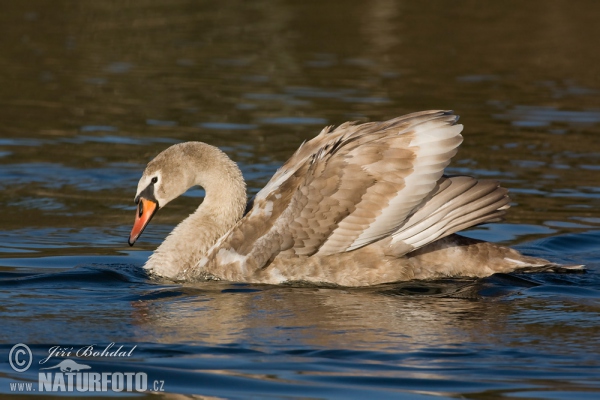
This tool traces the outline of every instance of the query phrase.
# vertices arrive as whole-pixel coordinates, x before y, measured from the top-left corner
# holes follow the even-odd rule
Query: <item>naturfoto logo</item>
[[[156,380],[152,382],[152,387],[148,388],[148,378],[145,372],[93,372],[91,366],[65,357],[124,358],[131,357],[137,345],[127,349],[124,345],[118,346],[112,342],[105,346],[90,345],[79,347],[53,346],[48,351],[48,355],[37,363],[44,368],[39,368],[37,388],[33,382],[10,382],[10,391],[17,392],[122,392],[164,391],[164,381]],[[20,373],[27,371],[32,366],[33,354],[27,344],[19,343],[12,348],[9,354],[9,362],[13,370]]]

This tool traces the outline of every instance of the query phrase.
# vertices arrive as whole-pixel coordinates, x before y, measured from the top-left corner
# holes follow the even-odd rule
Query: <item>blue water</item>
[[[223,5],[156,0],[131,3],[32,1],[6,4],[1,14],[0,109],[0,391],[2,395],[185,397],[189,398],[358,398],[596,399],[600,394],[600,91],[597,70],[600,60],[593,38],[600,37],[596,3],[577,8],[567,2],[488,3],[484,8],[463,0],[454,3],[350,2],[238,2]],[[585,273],[498,274],[487,278],[408,282],[356,289],[254,285],[219,282],[180,284],[150,279],[140,267],[172,228],[196,208],[205,192],[196,187],[160,211],[133,249],[126,244],[135,212],[133,198],[142,169],[153,156],[173,143],[198,139],[221,147],[239,164],[248,183],[248,194],[255,194],[303,141],[311,138],[325,126],[351,120],[378,121],[421,109],[455,109],[465,127],[465,140],[447,172],[498,180],[511,191],[512,206],[503,222],[476,227],[463,234],[513,247],[527,254],[566,264],[586,264]],[[40,370],[68,359],[88,367],[82,373],[142,373],[147,375],[147,391],[40,392],[39,373],[59,374],[60,369]],[[76,356],[77,350],[91,346],[100,351],[112,344],[132,352],[125,356]],[[18,373],[9,363],[27,359],[18,343],[30,348],[32,365]],[[43,364],[56,345],[65,351]]]
[[[102,350],[110,341],[129,349],[137,345],[132,357],[122,359],[77,357],[96,371],[144,371],[150,380],[163,382],[165,391],[231,398],[265,397],[282,398],[360,398],[371,395],[383,398],[410,398],[463,395],[476,396],[515,394],[519,398],[558,396],[564,390],[568,398],[593,398],[590,391],[598,390],[598,322],[600,277],[595,269],[583,274],[500,274],[484,279],[402,283],[373,288],[345,290],[218,283],[175,285],[150,281],[134,263],[144,257],[134,254],[118,256],[60,256],[37,259],[4,259],[0,282],[0,299],[3,306],[2,354],[8,354],[14,340],[29,344],[37,363],[47,356],[53,345],[79,349],[92,344]],[[538,240],[522,248],[535,254],[550,253],[557,247],[572,248],[574,240],[581,244],[579,250],[592,257],[600,232]],[[2,363],[2,381],[36,381],[39,366],[19,375]]]

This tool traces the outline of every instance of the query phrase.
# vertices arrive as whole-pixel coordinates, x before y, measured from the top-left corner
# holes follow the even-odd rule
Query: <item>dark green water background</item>
[[[600,392],[600,2],[588,1],[289,1],[28,1],[3,2],[0,9],[0,393],[10,394],[10,382],[37,381],[38,362],[52,345],[138,345],[132,359],[77,359],[101,371],[137,370],[164,381],[167,392],[231,398],[440,398],[596,399]],[[588,266],[587,274],[495,276],[487,279],[389,285],[381,288],[348,290],[221,284],[171,285],[148,280],[140,266],[167,233],[198,205],[204,192],[195,188],[160,212],[133,249],[126,245],[134,214],[133,195],[145,163],[170,144],[194,139],[218,145],[239,163],[253,195],[301,143],[317,134],[322,127],[350,120],[375,121],[425,109],[455,109],[465,127],[465,141],[448,172],[498,179],[510,190],[514,205],[504,222],[472,229],[467,235],[517,247],[528,254]],[[18,374],[7,363],[9,350],[18,342],[29,344],[34,354],[34,368]]]

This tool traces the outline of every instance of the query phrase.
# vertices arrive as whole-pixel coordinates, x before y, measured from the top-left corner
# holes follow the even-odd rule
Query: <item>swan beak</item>
[[[133,246],[136,241],[139,237],[158,209],[158,203],[152,200],[148,200],[144,198],[139,198],[138,205],[138,211],[137,209],[134,225],[131,232],[128,242],[130,246]]]

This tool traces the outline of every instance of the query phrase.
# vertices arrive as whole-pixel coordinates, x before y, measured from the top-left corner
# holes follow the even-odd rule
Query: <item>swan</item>
[[[220,280],[272,284],[303,282],[354,287],[418,279],[432,279],[444,277],[483,277],[500,272],[509,272],[529,267],[537,268],[559,266],[543,259],[526,256],[508,247],[460,236],[456,232],[482,223],[498,221],[509,207],[508,191],[492,180],[480,180],[467,176],[447,176],[442,173],[462,142],[462,127],[453,111],[433,111],[413,113],[386,121],[360,124],[347,122],[336,128],[326,127],[314,138],[301,146],[248,205],[244,179],[238,166],[219,148],[200,142],[187,142],[174,145],[161,152],[147,165],[139,182],[135,199],[137,210],[128,244],[134,244],[157,211],[195,185],[205,188],[205,198],[197,210],[173,229],[143,267],[152,274],[175,280]]]

